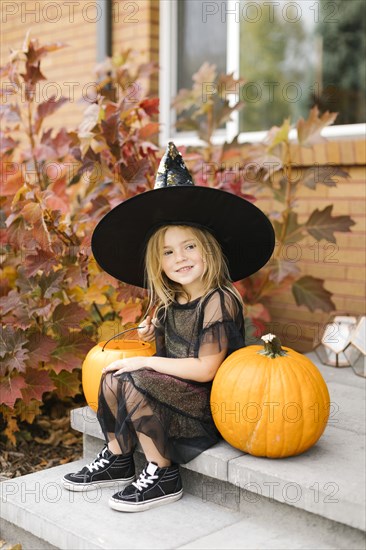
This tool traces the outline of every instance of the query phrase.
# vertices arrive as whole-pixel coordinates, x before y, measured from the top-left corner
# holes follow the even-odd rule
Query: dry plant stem
[[[102,322],[104,322],[104,318],[98,306],[94,301],[93,304],[93,305],[98,315]]]
[[[277,251],[276,256],[279,257],[282,251],[287,232],[288,227],[289,213],[291,209],[291,201],[292,197],[291,195],[292,187],[291,189],[292,167],[290,145],[288,141],[284,142],[285,152],[285,161],[284,166],[286,175],[286,187],[285,208],[283,212],[283,223]]]
[[[286,182],[286,187],[285,208],[282,214],[283,223],[278,245],[275,255],[276,259],[280,258],[280,257],[286,237],[288,228],[289,214],[291,209],[292,193],[291,181],[292,173],[291,158],[290,145],[288,141],[284,142],[285,150],[285,154],[284,171],[287,175]],[[258,299],[264,294],[265,294],[264,290],[269,281],[269,272],[267,272],[254,298],[254,299]]]
[[[207,116],[208,131],[207,134],[207,162],[210,163],[212,162],[213,150],[212,142],[213,124],[213,104],[211,104],[208,109]],[[210,171],[209,174],[209,187],[214,187],[215,185],[215,179],[212,173]]]
[[[39,169],[38,162],[36,159],[34,152],[35,146],[35,142],[32,127],[32,114],[31,105],[29,101],[27,102],[28,120],[28,134],[30,141],[32,154],[32,158],[34,163],[34,167],[37,175],[37,179],[40,189],[43,190],[42,180],[41,175]]]

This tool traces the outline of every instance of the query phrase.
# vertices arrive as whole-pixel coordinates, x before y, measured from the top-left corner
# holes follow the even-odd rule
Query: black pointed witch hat
[[[266,264],[273,252],[275,241],[273,227],[264,213],[251,203],[235,195],[222,190],[195,185],[181,155],[171,141],[159,165],[154,189],[135,196],[120,204],[103,217],[94,230],[92,237],[92,251],[97,262],[106,272],[122,282],[146,288],[144,257],[148,239],[160,227],[166,225],[186,225],[204,228],[211,232],[219,243],[226,258],[232,281],[240,280],[254,273]]]

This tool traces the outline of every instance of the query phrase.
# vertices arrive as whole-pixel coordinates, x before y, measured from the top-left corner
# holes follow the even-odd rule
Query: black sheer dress
[[[107,441],[116,438],[123,454],[132,453],[138,441],[136,432],[140,432],[151,438],[162,456],[177,464],[186,463],[220,440],[221,437],[214,424],[210,408],[210,393],[212,382],[202,383],[160,373],[148,367],[114,377],[111,372],[103,376],[99,392],[98,419]],[[174,303],[169,306],[165,320],[160,316],[158,328],[155,329],[157,356],[175,358],[202,357],[218,353],[224,349],[227,355],[244,346],[244,324],[242,306],[233,295],[218,288],[206,296],[199,307],[200,298],[184,304]]]

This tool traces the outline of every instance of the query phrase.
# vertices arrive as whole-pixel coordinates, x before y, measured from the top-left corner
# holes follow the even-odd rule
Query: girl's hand
[[[140,326],[145,328],[139,328],[138,331],[138,335],[141,340],[148,342],[152,342],[154,339],[154,320],[151,319],[151,316],[147,316],[145,320],[141,323],[140,322]]]
[[[108,366],[103,369],[103,374],[115,371],[114,376],[116,376],[125,372],[130,372],[138,370],[142,368],[147,368],[147,357],[133,357],[114,361]]]

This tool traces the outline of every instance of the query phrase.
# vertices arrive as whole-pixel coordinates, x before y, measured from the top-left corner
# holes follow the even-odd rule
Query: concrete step
[[[284,459],[269,459],[253,457],[233,448],[223,441],[203,453],[181,468],[189,491],[197,495],[197,482],[191,487],[190,476],[185,475],[186,470],[208,478],[202,486],[202,497],[210,499],[224,506],[236,509],[241,490],[245,490],[347,525],[365,531],[366,506],[365,459],[365,380],[354,375],[351,369],[332,369],[320,366],[328,385],[332,404],[330,420],[324,434],[315,446],[301,455]],[[71,423],[74,428],[84,433],[84,453],[88,460],[94,458],[101,446],[102,435],[95,413],[87,407],[72,411]]]
[[[251,500],[253,493],[246,493],[247,498],[240,500],[237,512],[186,493],[177,503],[135,514],[120,513],[110,509],[107,503],[116,488],[106,488],[102,490],[82,493],[72,493],[63,489],[59,480],[65,473],[79,469],[85,462],[81,460],[74,463],[60,466],[0,483],[1,499],[1,538],[14,543],[21,543],[23,550],[64,549],[70,550],[99,549],[107,550],[132,549],[254,549],[339,549],[351,548],[355,550],[364,549],[364,534],[360,531],[260,496]]]

